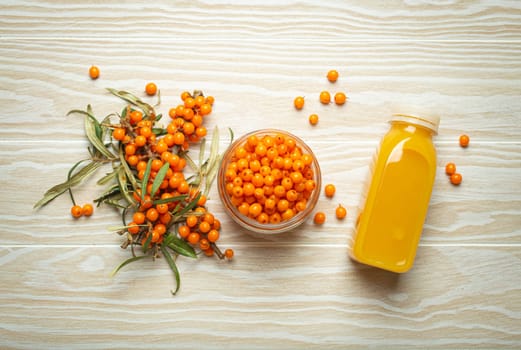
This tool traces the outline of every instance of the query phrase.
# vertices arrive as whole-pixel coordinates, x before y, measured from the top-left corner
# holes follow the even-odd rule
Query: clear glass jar
[[[228,149],[223,156],[218,175],[218,187],[219,195],[226,211],[231,218],[242,227],[254,233],[270,235],[277,234],[291,230],[297,227],[305,221],[311,214],[319,198],[321,187],[321,174],[319,165],[317,160],[311,149],[299,138],[285,131],[274,129],[261,129],[244,135],[235,141]],[[294,216],[287,220],[283,220],[278,223],[262,223],[255,219],[240,212],[236,205],[232,201],[232,196],[227,192],[226,185],[226,172],[229,166],[234,160],[235,155],[238,148],[245,145],[250,137],[254,135],[261,138],[267,135],[274,137],[278,135],[293,139],[297,147],[301,149],[302,153],[308,154],[312,156],[312,161],[309,167],[312,171],[312,179],[315,183],[315,187],[311,192],[304,209],[297,212]]]

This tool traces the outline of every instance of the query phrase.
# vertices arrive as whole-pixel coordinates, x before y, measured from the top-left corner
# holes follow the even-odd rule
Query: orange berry
[[[347,210],[340,204],[339,204],[335,211],[335,212],[337,219],[341,220],[345,218],[347,214]]]
[[[327,79],[332,83],[336,82],[339,76],[339,73],[335,70],[329,70],[327,74]]]
[[[213,105],[215,100],[216,99],[212,96],[207,96],[205,102],[211,105]]]
[[[155,95],[157,91],[157,87],[155,83],[151,82],[147,84],[145,88],[145,91],[147,95],[151,96]]]
[[[322,91],[320,94],[319,98],[321,103],[324,104],[329,104],[331,101],[331,96],[329,92],[327,91]]]
[[[130,224],[129,222],[127,229],[130,234],[134,235],[138,233],[140,229],[140,227],[135,222],[131,222]]]
[[[140,111],[135,110],[131,112],[129,118],[132,124],[136,124],[142,121],[143,115]]]
[[[207,129],[203,126],[198,126],[195,131],[195,135],[200,138],[205,137],[207,134]]]
[[[325,195],[330,198],[333,197],[336,191],[336,189],[334,185],[332,184],[327,184],[324,189],[325,191]]]
[[[91,204],[84,204],[82,208],[82,211],[83,215],[87,216],[91,216],[93,213],[94,208],[93,207]]]
[[[211,113],[212,109],[212,106],[210,104],[204,103],[200,106],[200,108],[199,113],[203,116],[205,116]]]
[[[319,118],[317,114],[311,114],[309,117],[309,122],[311,125],[315,125],[318,124]]]
[[[83,211],[81,206],[77,205],[73,205],[70,210],[71,214],[74,218],[78,218],[82,216],[83,215]]]
[[[317,224],[321,225],[322,224],[326,221],[326,217],[324,213],[322,212],[317,212],[314,216],[314,223]]]
[[[462,181],[462,175],[458,173],[455,173],[450,176],[450,182],[454,185],[460,185]]]
[[[304,97],[300,96],[299,96],[294,99],[294,104],[295,108],[299,110],[303,108],[305,102]]]
[[[446,174],[450,176],[456,172],[456,165],[453,163],[447,163],[445,169]]]
[[[136,211],[133,216],[133,220],[136,224],[140,225],[144,223],[146,219],[146,217],[144,213],[139,211]]]
[[[262,205],[258,203],[253,203],[249,208],[249,215],[253,217],[256,217],[260,215],[262,211]]]
[[[459,139],[460,146],[464,148],[468,147],[469,143],[470,140],[468,135],[462,134]]]
[[[233,258],[234,254],[234,253],[233,249],[229,249],[229,248],[225,250],[224,255],[226,259],[231,260]]]
[[[151,208],[147,210],[146,214],[146,218],[149,220],[153,222],[157,220],[159,218],[159,214],[156,208]]]
[[[209,241],[205,238],[204,238],[199,241],[199,245],[200,249],[204,251],[205,250],[209,249],[211,246]]]
[[[123,128],[115,128],[113,131],[112,135],[115,140],[121,141],[125,138],[126,132],[127,131]]]
[[[188,236],[187,239],[189,243],[194,245],[198,243],[200,239],[200,234],[195,232],[191,232]]]
[[[210,257],[214,255],[214,249],[211,247],[203,251],[206,256]]]
[[[136,146],[141,147],[145,145],[146,143],[146,137],[142,135],[137,135],[134,141],[134,142]]]
[[[214,215],[208,212],[202,216],[202,221],[209,223],[211,225],[213,225],[215,220],[215,219]]]
[[[339,92],[335,94],[334,99],[336,104],[339,105],[343,105],[346,101],[346,96],[343,92]]]
[[[204,221],[202,221],[199,225],[198,227],[199,231],[203,233],[207,233],[211,230],[211,226],[208,222]]]
[[[90,78],[94,80],[98,78],[100,74],[99,68],[98,67],[93,65],[89,69],[89,74]]]
[[[183,145],[183,144],[185,141],[185,135],[181,132],[178,131],[173,134],[174,138],[174,144],[177,145]]]
[[[216,242],[219,238],[219,235],[220,237],[219,231],[213,229],[209,231],[207,237],[208,241],[212,242],[212,243]]]
[[[178,229],[178,233],[181,238],[186,238],[191,232],[190,228],[187,226],[180,226]]]
[[[180,96],[183,101],[184,101],[188,98],[192,96],[191,95],[188,91],[185,91],[181,93],[181,96]]]

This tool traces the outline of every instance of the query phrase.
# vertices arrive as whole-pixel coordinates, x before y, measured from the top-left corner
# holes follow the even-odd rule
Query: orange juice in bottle
[[[358,262],[399,273],[406,272],[412,267],[426,216],[436,172],[436,153],[431,137],[437,134],[439,120],[437,116],[409,114],[394,114],[390,122],[390,129],[382,139],[370,170],[371,174],[365,196],[361,202],[360,212],[349,249],[350,256]]]

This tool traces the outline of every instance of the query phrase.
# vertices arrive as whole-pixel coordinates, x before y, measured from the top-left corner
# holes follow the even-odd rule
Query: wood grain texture
[[[131,265],[114,278],[107,277],[114,265],[126,255],[110,247],[51,247],[2,249],[0,260],[3,282],[0,288],[1,333],[4,345],[19,348],[107,348],[143,348],[143,338],[147,348],[245,348],[355,348],[380,345],[384,342],[400,348],[424,347],[445,349],[449,347],[515,348],[519,345],[521,310],[520,286],[518,282],[521,258],[518,248],[497,248],[429,247],[421,248],[417,266],[410,273],[400,276],[359,266],[348,260],[345,247],[254,246],[248,244],[239,248],[237,258],[232,262],[178,260],[183,276],[181,294],[173,298],[169,292],[174,279],[164,261],[142,262]]]
[[[517,1],[366,1],[362,4],[351,1],[160,1],[154,2],[4,1],[0,7],[0,310],[0,349],[195,349],[358,349],[362,348],[437,349],[521,349],[521,3]],[[320,162],[324,183],[335,183],[338,192],[332,201],[322,197],[316,207],[330,215],[326,225],[318,227],[309,222],[286,234],[266,239],[250,236],[225,214],[214,187],[207,205],[223,223],[222,246],[234,248],[237,256],[231,263],[202,257],[196,260],[178,258],[183,287],[175,298],[169,295],[175,281],[165,261],[143,261],[127,266],[113,279],[108,274],[131,253],[119,247],[122,238],[108,229],[121,221],[118,213],[109,208],[97,208],[93,217],[74,220],[69,215],[70,202],[65,194],[37,212],[32,209],[34,202],[51,186],[64,180],[69,167],[87,155],[82,116],[66,115],[70,109],[84,109],[90,103],[99,119],[124,105],[104,90],[108,87],[128,90],[153,103],[142,91],[149,80],[158,83],[163,98],[158,110],[165,114],[178,103],[181,91],[201,89],[217,99],[206,125],[210,130],[219,125],[223,150],[229,142],[228,127],[238,136],[258,128],[275,127],[292,131],[310,145]],[[347,256],[347,239],[354,226],[358,202],[371,158],[391,113],[408,104],[422,105],[441,115],[440,131],[434,142],[438,152],[438,172],[415,266],[411,272],[399,276],[352,263]],[[345,106],[321,105],[317,99],[321,90],[345,91],[350,99]],[[87,202],[101,192],[93,177],[75,191],[78,202]],[[450,185],[444,173],[445,163],[454,161],[465,178],[460,187]],[[332,211],[340,201],[349,211],[346,221],[335,221]],[[86,73],[93,63],[101,68],[101,78],[92,82]],[[336,84],[328,83],[324,74],[333,67],[341,73]],[[292,105],[294,96],[306,96],[305,109],[297,112]],[[460,133],[470,134],[471,146],[464,150],[457,144]],[[312,128],[306,119],[311,112],[321,115],[319,124]]]

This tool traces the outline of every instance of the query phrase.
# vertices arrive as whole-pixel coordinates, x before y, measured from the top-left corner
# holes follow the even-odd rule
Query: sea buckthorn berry
[[[335,104],[336,103],[338,105],[343,105],[346,101],[347,97],[346,97],[345,93],[341,92],[339,92],[334,95]]]
[[[181,238],[187,238],[188,236],[191,232],[190,227],[183,225],[178,228],[178,233]]]
[[[137,124],[141,121],[142,121],[143,116],[142,112],[141,112],[137,110],[134,110],[130,112],[129,119],[130,117],[130,122],[135,125],[136,124]]]
[[[219,232],[219,231],[213,229],[209,231],[207,237],[208,241],[214,243],[218,240],[220,235]]]
[[[211,225],[207,222],[205,221],[201,221],[198,227],[198,228],[200,232],[204,233],[208,233],[211,229]]]
[[[211,105],[213,105],[215,101],[215,98],[212,96],[207,96],[205,100],[205,103],[207,103]]]
[[[100,72],[99,68],[98,67],[93,65],[89,69],[89,74],[90,78],[94,80],[98,78],[99,78]]]
[[[205,97],[201,95],[200,95],[196,97],[195,98],[195,103],[196,107],[201,107],[205,102]]]
[[[94,209],[92,205],[87,203],[83,205],[82,210],[83,215],[89,217],[87,216],[91,216],[93,213]]]
[[[156,205],[156,209],[159,214],[166,214],[164,213],[168,212],[168,204],[166,203],[161,203],[163,204],[158,204]]]
[[[311,114],[309,117],[309,122],[311,125],[315,125],[318,124],[319,120],[319,118],[317,114]]]
[[[210,257],[214,255],[214,253],[215,253],[213,248],[211,247],[203,251],[205,255],[205,256]]]
[[[209,249],[211,245],[207,238],[204,238],[199,241],[199,245],[200,249],[204,251],[205,250]]]
[[[305,102],[304,97],[300,96],[299,96],[294,99],[294,104],[295,108],[299,110],[303,108]]]
[[[186,225],[189,227],[195,227],[197,225],[198,221],[198,217],[195,215],[191,215],[186,218]]]
[[[193,96],[187,91],[183,91],[185,92],[182,92],[180,96],[183,101],[184,101],[188,98]]]
[[[73,205],[70,210],[71,214],[74,218],[78,218],[82,216],[83,215],[83,211],[81,206],[77,205]]]
[[[319,225],[323,224],[326,220],[326,215],[322,212],[316,212],[314,216],[314,223]]]
[[[456,165],[453,163],[451,162],[446,164],[445,169],[446,174],[450,176],[456,172]]]
[[[126,130],[123,128],[115,128],[112,133],[112,137],[116,140],[121,141],[123,140],[126,134]]]
[[[327,79],[332,83],[336,82],[339,76],[339,73],[335,70],[329,70],[327,74]]]
[[[133,220],[136,224],[140,225],[144,223],[146,219],[145,213],[138,211],[133,214]]]
[[[344,219],[345,218],[347,214],[347,210],[340,204],[339,204],[335,211],[336,218],[340,220]]]
[[[249,215],[255,218],[256,217],[260,215],[262,211],[262,207],[261,204],[257,203],[253,203],[253,204],[249,206]]]
[[[157,220],[159,218],[159,214],[156,208],[151,208],[147,210],[146,214],[146,218],[149,220],[153,222]]]
[[[212,111],[212,106],[210,104],[204,103],[200,106],[200,108],[199,113],[203,116],[205,116],[211,113]]]
[[[450,182],[454,185],[460,185],[462,181],[462,175],[458,173],[455,173],[450,176]]]
[[[134,222],[132,222],[128,224],[127,229],[128,232],[133,235],[137,234],[140,230],[140,227]]]
[[[191,108],[195,107],[195,99],[191,97],[188,97],[184,99],[184,104],[185,108],[189,109],[193,109]]]
[[[234,253],[233,249],[226,249],[224,253],[225,258],[229,260],[233,259]]]
[[[147,141],[145,136],[141,135],[138,135],[134,140],[135,145],[139,147],[141,147],[145,145]]]
[[[188,235],[187,240],[190,244],[195,245],[199,242],[200,238],[200,234],[196,232],[192,232]]]
[[[460,146],[464,148],[468,147],[469,143],[470,140],[468,135],[464,134],[460,136],[459,139]]]
[[[324,189],[325,191],[325,195],[330,198],[333,197],[336,191],[336,189],[334,185],[332,184],[327,184]]]
[[[147,84],[146,83],[145,90],[146,94],[150,96],[154,96],[157,92],[157,87],[155,83],[151,82]]]
[[[321,103],[324,104],[329,104],[331,101],[331,96],[329,92],[327,91],[322,91],[320,94],[319,98]]]

